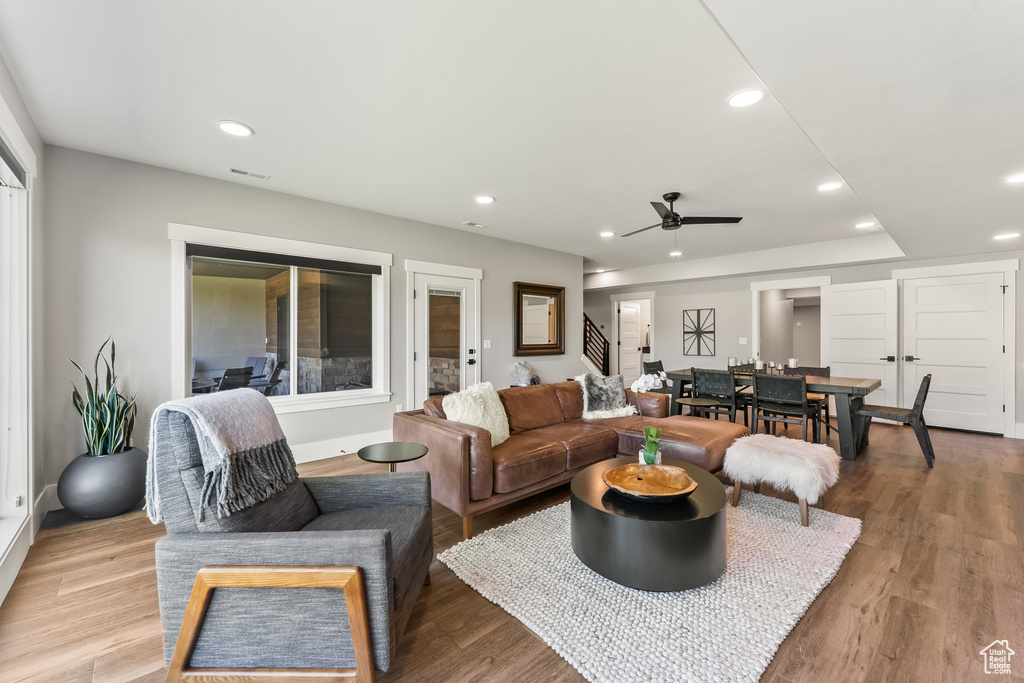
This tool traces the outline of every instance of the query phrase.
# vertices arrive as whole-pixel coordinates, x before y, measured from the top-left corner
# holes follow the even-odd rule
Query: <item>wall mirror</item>
[[[565,328],[564,313],[564,287],[551,286],[520,282],[514,282],[514,316],[515,356],[546,355],[564,354],[564,332]]]

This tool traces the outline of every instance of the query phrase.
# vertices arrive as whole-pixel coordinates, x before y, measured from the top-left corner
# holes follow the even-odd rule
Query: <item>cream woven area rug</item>
[[[838,570],[861,531],[860,520],[812,508],[810,527],[800,527],[797,504],[744,491],[738,508],[728,507],[727,569],[721,578],[707,586],[682,592],[656,593],[627,588],[602,577],[578,561],[571,548],[569,502],[560,504],[462,542],[438,556],[462,580],[528,626],[588,680],[597,683],[693,681],[757,681],[783,640]]]

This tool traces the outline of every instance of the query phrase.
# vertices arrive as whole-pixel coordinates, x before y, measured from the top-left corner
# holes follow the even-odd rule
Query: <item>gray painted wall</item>
[[[760,333],[761,337],[760,352],[760,358],[766,361],[784,362],[793,355],[794,339],[793,328],[794,330],[793,301],[786,298],[784,290],[767,290],[760,293]]]
[[[820,367],[820,350],[821,346],[820,333],[820,305],[818,306],[795,306],[793,312],[793,354],[798,360],[800,365],[816,367]]]
[[[45,208],[48,218],[45,243],[45,273],[52,283],[45,293],[42,361],[46,369],[43,381],[36,384],[44,395],[37,421],[45,423],[45,483],[54,483],[67,462],[83,449],[67,387],[72,374],[67,358],[91,358],[99,344],[110,334],[118,341],[118,368],[129,392],[138,393],[141,419],[134,440],[145,446],[148,436],[148,417],[157,405],[170,397],[170,246],[166,224],[172,222],[388,252],[394,255],[391,283],[391,403],[283,415],[280,422],[292,443],[307,443],[390,428],[395,405],[406,400],[406,351],[405,258],[482,268],[482,336],[493,341],[491,350],[480,350],[482,378],[498,387],[509,385],[512,356],[512,282],[518,280],[566,287],[566,354],[526,359],[543,381],[557,381],[582,372],[582,258],[465,232],[68,149],[47,146],[48,181]]]
[[[890,279],[893,269],[911,268],[1010,259],[1024,259],[1024,251],[1016,250],[928,260],[911,260],[836,268],[777,272],[760,275],[702,281],[638,285],[627,287],[585,291],[584,296],[584,310],[595,322],[606,321],[610,314],[610,295],[644,291],[655,291],[653,316],[654,322],[653,358],[662,358],[667,369],[698,366],[726,368],[728,356],[747,358],[751,355],[749,343],[752,329],[752,320],[750,283],[830,275],[834,284]],[[682,308],[701,308],[716,307],[717,353],[714,359],[705,360],[683,356],[681,352],[682,333],[680,321]],[[1024,331],[1024,273],[1018,273],[1016,281],[1016,423],[1024,422]],[[748,345],[740,345],[737,340],[746,336]]]

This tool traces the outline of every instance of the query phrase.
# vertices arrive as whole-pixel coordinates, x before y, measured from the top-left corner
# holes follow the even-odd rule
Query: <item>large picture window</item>
[[[190,380],[183,395],[226,391],[244,386],[269,396],[279,412],[389,400],[386,324],[386,265],[188,242],[184,244],[186,306],[187,370]],[[241,243],[248,237],[265,246],[316,245],[230,233]],[[353,251],[334,247],[345,255]]]

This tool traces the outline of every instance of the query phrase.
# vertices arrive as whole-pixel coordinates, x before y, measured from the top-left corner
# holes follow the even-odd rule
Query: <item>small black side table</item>
[[[395,463],[412,461],[420,458],[427,454],[428,448],[422,444],[410,442],[384,442],[360,448],[357,453],[359,458],[367,462],[388,463],[390,472],[396,472]]]

